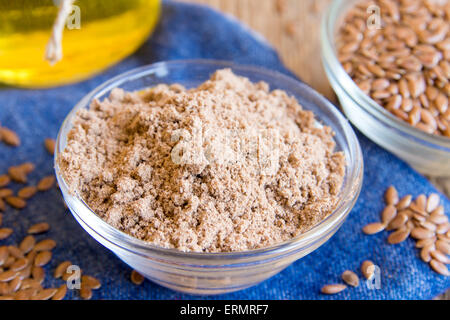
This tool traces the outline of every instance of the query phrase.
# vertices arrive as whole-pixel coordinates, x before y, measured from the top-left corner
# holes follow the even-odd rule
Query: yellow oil
[[[57,86],[80,81],[97,73],[119,61],[132,53],[144,42],[155,26],[160,14],[160,0],[78,0],[73,4],[79,9],[73,8],[64,31],[62,43],[63,51],[63,59],[52,66],[44,59],[46,46],[51,34],[51,30],[58,11],[57,0],[0,0],[0,81],[6,84],[33,88]]]

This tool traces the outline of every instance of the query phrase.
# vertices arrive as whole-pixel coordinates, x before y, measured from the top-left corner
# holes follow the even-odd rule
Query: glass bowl
[[[450,176],[450,139],[426,133],[419,130],[400,120],[377,103],[362,91],[345,71],[337,58],[335,44],[335,37],[348,9],[354,5],[359,0],[334,0],[322,21],[321,38],[322,60],[328,78],[339,99],[342,108],[346,116],[360,131],[377,144],[393,153],[408,163],[420,173],[433,176]]]
[[[315,250],[325,242],[338,230],[353,207],[361,189],[363,170],[363,160],[361,150],[355,134],[348,122],[343,116],[330,102],[306,85],[279,73],[262,69],[258,67],[237,66],[231,63],[206,60],[162,62],[136,69],[123,74],[101,85],[82,99],[67,116],[58,135],[55,156],[55,167],[57,179],[65,200],[72,214],[84,229],[101,244],[112,251],[127,264],[155,283],[175,290],[192,294],[219,294],[243,289],[254,285],[278,273],[293,262]],[[107,97],[113,88],[119,87],[129,91],[133,91],[155,86],[162,83],[168,84],[179,83],[189,88],[200,84],[208,79],[213,72],[223,68],[230,68],[237,74],[247,77],[254,82],[263,81],[268,83],[272,89],[279,88],[295,96],[304,107],[314,111],[320,122],[331,127],[335,133],[336,149],[344,152],[347,163],[345,178],[335,211],[309,231],[289,241],[267,248],[242,252],[222,253],[192,253],[158,247],[133,237],[112,227],[95,214],[78,195],[71,194],[58,166],[58,159],[67,142],[67,136],[72,127],[72,120],[79,109],[88,108],[94,98],[101,99]]]

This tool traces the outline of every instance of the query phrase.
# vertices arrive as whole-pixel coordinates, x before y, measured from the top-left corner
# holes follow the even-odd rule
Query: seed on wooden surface
[[[419,240],[424,239],[431,238],[434,236],[434,232],[431,231],[421,227],[415,227],[411,232],[411,236],[415,239]]]
[[[28,260],[25,258],[19,258],[21,259],[17,259],[10,267],[10,270],[17,271],[23,270],[28,264]]]
[[[9,254],[12,256],[17,259],[21,259],[25,257],[23,253],[18,247],[10,245],[9,247],[8,245]]]
[[[402,210],[408,208],[411,203],[412,199],[412,195],[407,195],[401,199],[396,206],[397,210]]]
[[[56,242],[52,239],[45,239],[35,244],[34,250],[38,251],[50,251],[56,247]]]
[[[385,225],[382,223],[375,222],[377,223],[372,223],[367,225],[363,227],[363,232],[368,235],[372,235],[380,232],[384,230],[385,229]]]
[[[43,268],[42,267],[38,267],[34,266],[32,269],[31,274],[34,280],[40,283],[42,283],[45,277],[45,273]]]
[[[28,186],[19,190],[17,194],[19,198],[28,199],[35,195],[37,192],[38,191],[36,187],[34,186]]]
[[[430,252],[431,257],[436,260],[441,262],[442,263],[446,264],[450,264],[450,257],[449,259],[446,255],[439,251],[435,250]]]
[[[27,183],[27,176],[25,172],[25,171],[18,167],[14,166],[8,169],[8,173],[10,178],[15,182],[24,184]]]
[[[7,247],[5,246],[1,246],[0,249],[0,266],[2,266],[7,259],[9,255],[9,251]]]
[[[375,270],[375,266],[372,261],[368,260],[367,260],[363,262],[361,266],[361,271],[363,275],[366,279],[370,279],[374,274]]]
[[[25,200],[19,197],[11,196],[5,198],[6,203],[10,205],[12,207],[16,209],[21,209],[25,208],[27,204]]]
[[[395,205],[398,203],[399,199],[398,193],[394,186],[391,186],[386,190],[385,195],[385,199],[386,203],[391,205]]]
[[[10,281],[9,286],[9,290],[11,293],[15,293],[20,287],[22,283],[21,277],[17,276],[12,280]]]
[[[63,300],[66,295],[67,291],[67,286],[68,285],[64,284],[59,287],[54,295],[53,294],[52,300]]]
[[[434,271],[442,275],[446,276],[450,276],[450,273],[446,265],[436,260],[432,259],[430,262],[430,265]]]
[[[409,237],[410,233],[410,231],[409,230],[405,228],[406,229],[400,229],[390,234],[388,238],[388,243],[391,244],[398,244],[404,241]]]
[[[27,235],[22,241],[19,246],[19,248],[22,252],[26,254],[32,250],[36,242],[35,237],[31,235]]]
[[[356,287],[359,285],[359,278],[353,271],[347,270],[343,272],[343,273],[341,276],[342,280],[347,284],[351,286]]]
[[[2,141],[11,146],[15,146],[16,147],[20,145],[20,139],[18,135],[13,131],[10,129],[4,127],[0,127],[0,136]]]
[[[11,196],[14,194],[13,191],[14,190],[4,188],[2,189],[0,189],[0,198],[3,198]]]
[[[397,214],[397,210],[395,206],[391,205],[387,205],[382,212],[381,217],[383,224],[387,224],[395,218]]]
[[[51,299],[54,295],[56,293],[57,289],[53,288],[47,288],[49,289],[44,289],[39,291],[38,293],[31,297],[31,300],[47,300]]]
[[[450,255],[450,243],[447,242],[442,240],[437,240],[435,244],[437,250],[438,250],[445,254]]]
[[[427,198],[426,210],[429,212],[431,212],[434,210],[438,207],[440,202],[440,198],[438,194],[434,193]]]
[[[7,270],[9,271],[5,271],[1,273],[0,274],[0,282],[8,282],[15,278],[17,274],[17,272],[12,270]]]
[[[44,143],[46,150],[50,153],[48,154],[54,155],[56,141],[55,140],[50,138],[46,138],[44,141]]]
[[[97,278],[87,275],[83,275],[81,278],[81,281],[82,285],[89,287],[91,289],[98,289],[101,287],[101,283],[100,282]]]
[[[336,294],[341,292],[347,288],[347,286],[343,284],[329,284],[331,285],[326,285],[321,288],[321,292],[324,294]]]
[[[58,278],[62,277],[64,273],[66,273],[67,268],[73,264],[69,261],[65,261],[61,263],[56,267],[54,274],[54,277],[57,278]]]
[[[36,188],[40,191],[46,191],[50,189],[54,185],[55,181],[55,177],[53,176],[49,176],[42,178],[39,182]]]
[[[49,224],[45,222],[41,223],[38,223],[32,226],[28,229],[28,233],[31,234],[38,234],[42,233],[47,232],[50,228]]]
[[[50,251],[42,251],[37,254],[35,259],[34,262],[34,266],[38,266],[40,267],[45,265],[51,260],[52,254]]]
[[[13,230],[9,228],[0,228],[0,240],[3,240],[9,237],[13,232]]]
[[[0,175],[0,188],[6,187],[9,184],[11,180],[9,176],[7,175]]]
[[[140,274],[140,273],[135,270],[133,270],[131,274],[131,279],[132,283],[136,284],[137,285],[141,285],[144,281],[145,280],[144,276]]]
[[[91,288],[90,288],[86,286],[82,286],[80,290],[80,297],[85,300],[90,300],[92,297],[92,292]]]

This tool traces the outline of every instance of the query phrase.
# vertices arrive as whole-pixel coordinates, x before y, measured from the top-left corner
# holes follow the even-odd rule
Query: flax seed
[[[383,224],[387,224],[393,220],[397,215],[397,209],[393,205],[389,205],[387,206],[386,206],[381,215],[381,219],[383,223]]]
[[[15,271],[20,271],[24,269],[28,264],[28,260],[24,258],[19,258],[21,259],[16,260],[10,267],[9,269]]]
[[[420,240],[424,239],[431,238],[434,236],[434,232],[431,231],[421,227],[415,227],[411,232],[411,236],[415,239]]]
[[[25,200],[19,197],[11,196],[5,198],[6,203],[10,205],[12,207],[16,209],[21,209],[25,208],[27,204]]]
[[[435,250],[434,244],[430,244],[426,246],[422,248],[422,249],[420,252],[420,256],[422,260],[423,261],[427,263],[431,261],[432,258],[431,257],[430,253]]]
[[[450,243],[447,242],[442,240],[437,240],[435,244],[436,248],[436,249],[445,254],[450,255]]]
[[[450,276],[450,273],[447,267],[442,263],[436,260],[432,259],[430,262],[430,265],[434,271],[442,275],[446,276]]]
[[[0,282],[8,282],[15,278],[17,274],[17,272],[12,270],[7,270],[9,271],[5,271],[1,273],[0,274]]]
[[[0,246],[0,267],[4,264],[7,259],[9,255],[9,251],[7,247],[5,246]]]
[[[22,283],[22,280],[17,276],[12,280],[10,281],[9,286],[9,290],[11,293],[15,293],[20,287]]]
[[[17,247],[12,245],[10,245],[9,247],[8,245],[9,254],[15,258],[17,259],[21,259],[25,257],[23,252]]]
[[[408,196],[403,197],[396,206],[397,210],[402,210],[408,208],[411,203],[412,199],[412,196],[410,195],[406,195]]]
[[[0,240],[3,240],[9,237],[13,232],[13,230],[9,228],[0,228]]]
[[[348,285],[352,286],[353,287],[358,287],[359,285],[359,279],[357,275],[352,271],[348,270],[345,270],[341,276],[342,280]]]
[[[18,191],[17,196],[23,199],[28,199],[35,195],[37,192],[38,191],[36,187],[34,186],[27,186]]]
[[[61,278],[66,271],[69,266],[73,264],[69,261],[65,261],[61,263],[56,267],[54,274],[54,277],[57,278]]]
[[[133,270],[131,274],[131,279],[132,283],[136,285],[140,285],[144,282],[145,278],[139,273],[137,271]]]
[[[415,248],[421,248],[419,249],[426,247],[426,246],[434,244],[436,240],[436,237],[431,238],[419,240],[417,241],[415,246],[417,247]]]
[[[82,285],[89,287],[91,289],[98,289],[102,286],[101,285],[100,281],[96,278],[91,276],[85,275],[84,274],[81,278],[81,281]]]
[[[46,191],[52,188],[55,182],[55,177],[53,176],[47,176],[40,180],[40,181],[37,186],[37,189],[40,191]]]
[[[37,254],[35,259],[34,261],[34,265],[40,267],[45,265],[51,260],[52,254],[50,251],[42,251]]]
[[[13,131],[9,129],[4,127],[0,127],[0,136],[2,140],[2,141],[11,146],[15,146],[16,147],[20,145],[20,139],[18,135]]]
[[[92,297],[92,292],[91,288],[82,286],[80,290],[80,297],[85,300],[90,300]]]
[[[31,235],[27,235],[22,241],[19,246],[19,248],[22,252],[26,254],[32,250],[36,242],[35,238]]]
[[[38,251],[36,252],[43,251],[49,251],[53,250],[56,246],[56,242],[52,239],[44,239],[46,240],[42,240],[35,245],[34,250]]]
[[[324,294],[328,294],[328,295],[340,293],[341,292],[347,288],[347,286],[343,284],[329,284],[331,285],[326,285],[322,287],[321,292]]]
[[[15,182],[24,184],[27,183],[27,176],[25,172],[25,171],[18,167],[10,167],[8,170],[9,178],[10,176],[11,180]]]
[[[363,228],[363,232],[368,235],[372,235],[380,232],[384,230],[385,229],[385,225],[382,223],[375,222],[377,223],[372,223],[367,225]]]
[[[7,175],[0,175],[0,188],[6,187],[9,184],[11,180],[9,176]]]
[[[434,210],[439,206],[440,200],[439,195],[434,193],[430,195],[427,200],[426,209],[428,212],[432,212]]]
[[[63,300],[66,295],[67,291],[67,286],[68,285],[64,284],[60,286],[55,293],[52,298],[52,300]]]
[[[38,293],[31,297],[31,300],[48,300],[52,298],[55,294],[57,291],[58,290],[54,288],[50,288],[48,289],[44,289],[39,291]]]
[[[375,268],[375,267],[372,261],[368,260],[367,260],[363,262],[361,266],[361,271],[365,278],[367,279],[371,279],[374,274]]]
[[[48,223],[42,222],[44,223],[39,223],[32,226],[28,229],[28,233],[31,234],[38,234],[46,232],[50,229],[50,227]]]
[[[4,188],[2,189],[0,189],[0,198],[3,198],[11,196],[14,194],[13,190]]]
[[[389,224],[387,229],[390,230],[395,230],[400,228],[403,227],[408,220],[408,216],[407,215],[404,211],[401,211]]]
[[[49,154],[54,155],[56,141],[54,139],[48,138],[44,140],[44,143],[45,147]]]
[[[387,190],[385,194],[385,200],[388,205],[395,205],[398,203],[399,199],[398,193],[394,186],[390,186]]]
[[[398,244],[404,241],[409,237],[410,233],[410,231],[409,230],[405,228],[406,229],[401,229],[394,232],[389,235],[388,239],[388,243],[391,244]]]
[[[41,267],[33,266],[31,272],[31,274],[34,280],[40,283],[42,283],[45,277],[45,273],[43,268]]]

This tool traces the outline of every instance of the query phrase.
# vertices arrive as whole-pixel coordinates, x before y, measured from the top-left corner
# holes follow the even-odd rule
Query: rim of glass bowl
[[[401,134],[409,136],[416,141],[419,140],[423,143],[430,145],[431,144],[439,149],[445,149],[450,153],[450,138],[435,135],[424,132],[412,126],[397,118],[362,91],[345,71],[342,65],[338,60],[335,48],[335,36],[336,32],[335,27],[343,17],[345,11],[352,6],[353,3],[359,1],[338,0],[334,0],[322,19],[321,34],[321,39],[322,53],[323,57],[338,85],[341,86],[342,90],[347,93],[349,98],[353,99],[355,103],[380,121],[395,129],[401,131]]]
[[[308,86],[294,79],[275,71],[253,66],[243,66],[224,61],[210,60],[175,60],[177,61],[161,62],[137,68],[117,76],[99,86],[80,100],[67,116],[62,125],[58,134],[54,160],[56,176],[64,197],[70,197],[70,201],[75,201],[77,208],[84,208],[78,211],[71,210],[72,213],[94,232],[108,242],[127,251],[144,256],[150,256],[157,254],[174,258],[180,258],[180,261],[189,261],[184,259],[199,259],[210,263],[238,258],[251,262],[262,255],[284,254],[307,245],[327,234],[344,220],[353,207],[359,195],[362,186],[363,158],[359,143],[356,136],[347,119],[327,100]],[[346,174],[342,188],[339,195],[340,199],[335,210],[325,219],[308,231],[294,238],[279,244],[259,249],[239,252],[210,253],[192,252],[185,252],[174,249],[159,247],[131,236],[113,227],[103,220],[77,195],[71,194],[67,185],[60,172],[58,158],[62,150],[63,139],[62,135],[70,130],[73,117],[77,111],[88,106],[94,97],[101,96],[124,83],[157,73],[162,70],[170,70],[170,66],[189,65],[211,65],[219,69],[228,67],[236,71],[243,71],[264,74],[285,83],[295,84],[310,92],[313,98],[324,104],[339,121],[340,125],[344,128],[343,133],[345,140],[345,146],[351,154],[346,154],[347,163]],[[91,225],[86,222],[86,218],[92,219],[96,225]]]

